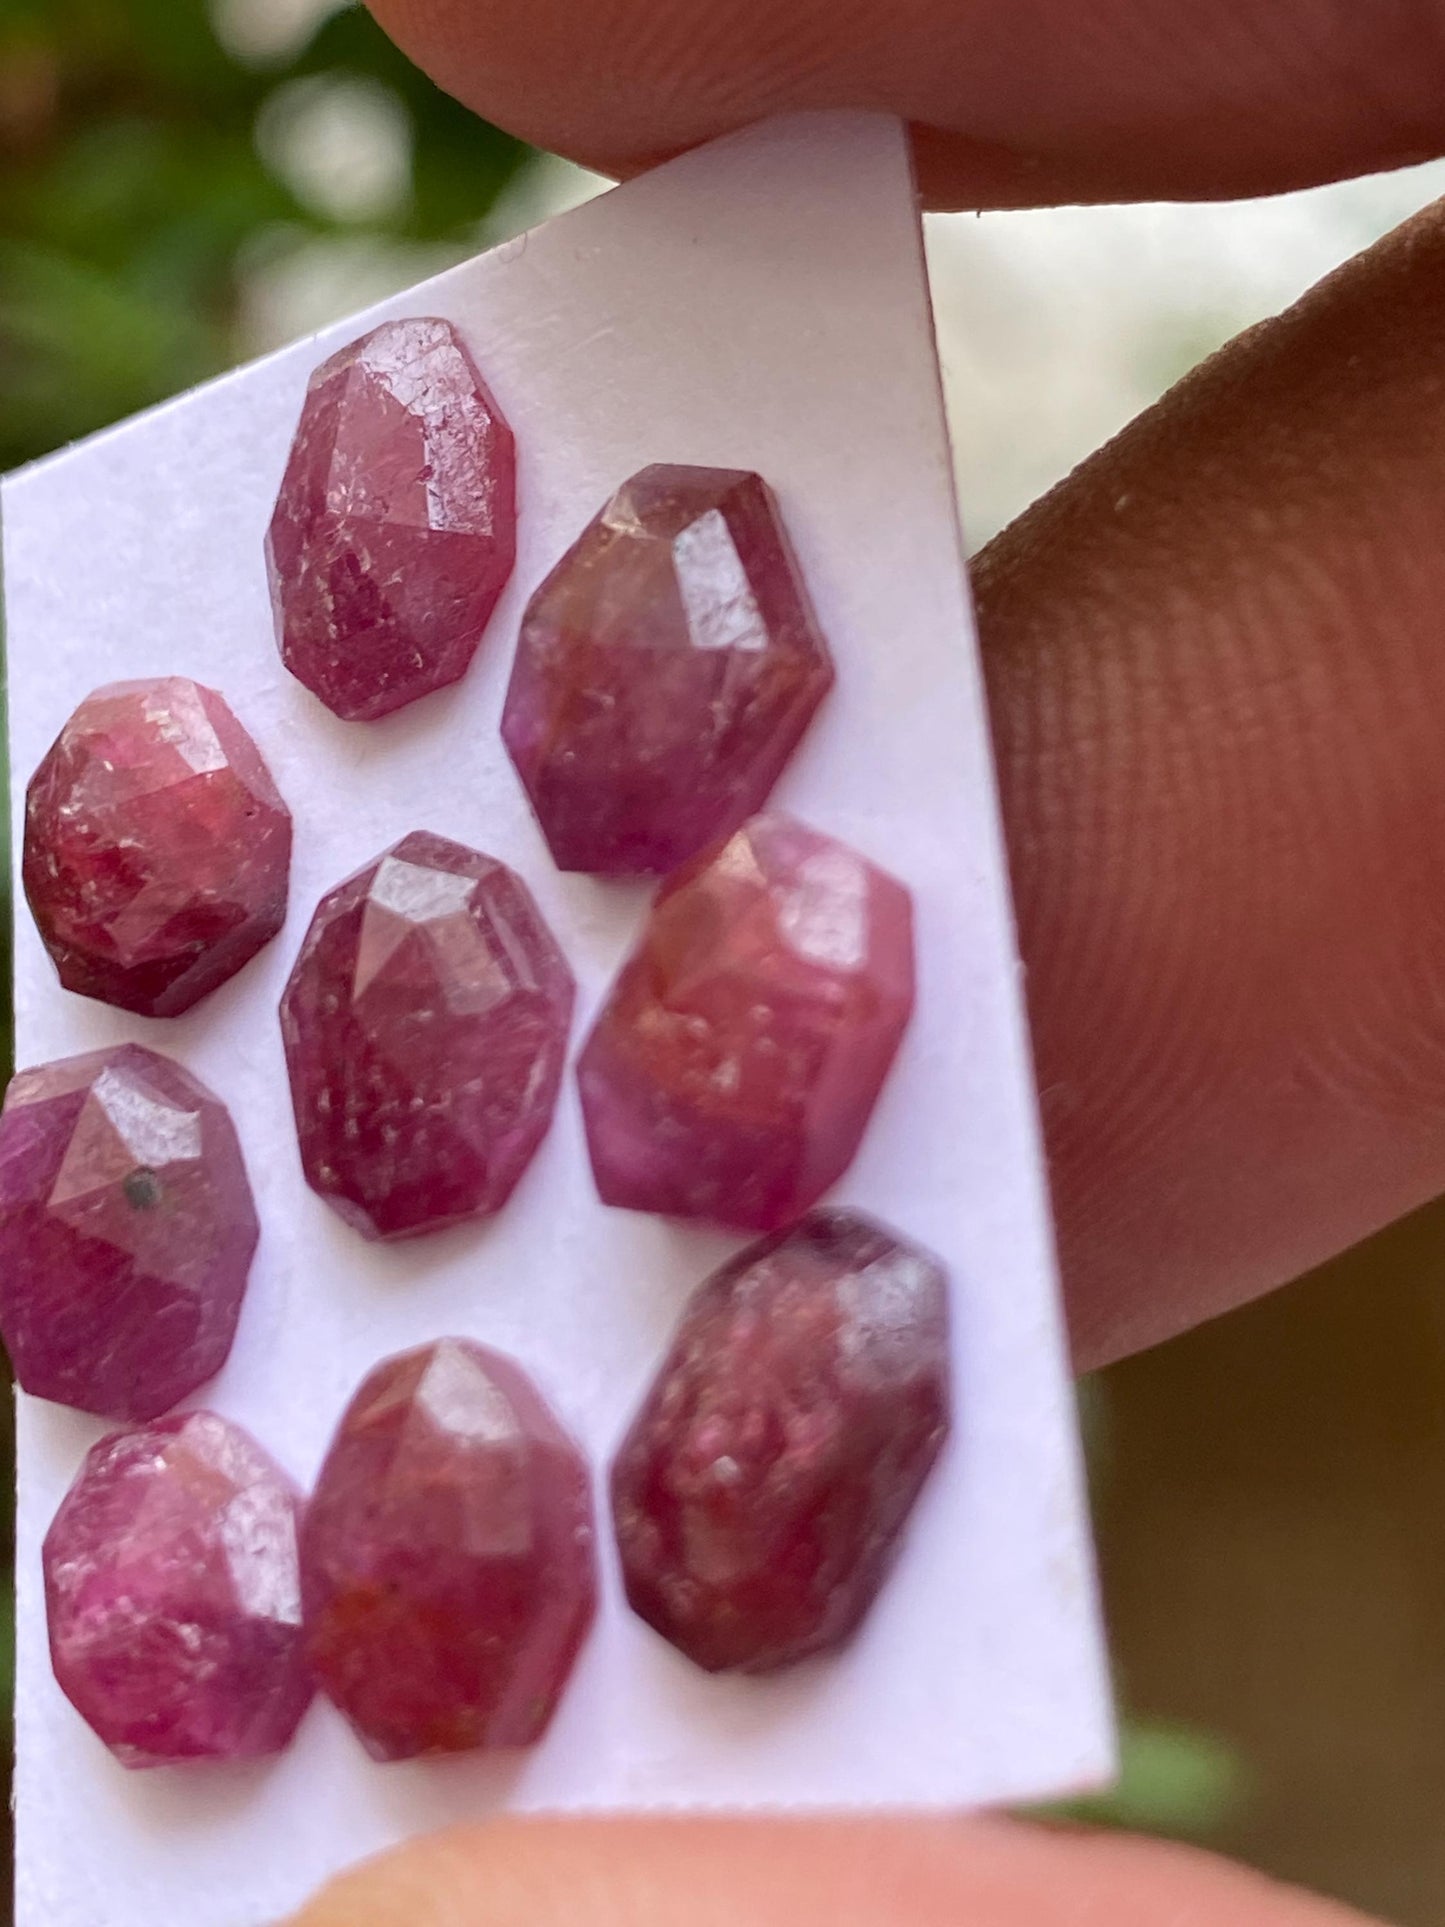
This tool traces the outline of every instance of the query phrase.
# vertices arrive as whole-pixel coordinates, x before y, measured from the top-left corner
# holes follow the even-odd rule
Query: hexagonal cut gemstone
[[[789,1232],[748,1247],[699,1289],[613,1465],[611,1484],[615,1527],[629,1602],[641,1617],[704,1669],[767,1672],[839,1644],[859,1625],[885,1580],[900,1535],[948,1431],[950,1411],[947,1285],[941,1266],[924,1252],[851,1210],[819,1210]]]
[[[373,1239],[406,1238],[501,1209],[551,1123],[575,997],[571,972],[524,884],[505,864],[427,832],[413,833],[326,896],[317,911],[282,1000],[282,1026],[304,1169],[310,1185],[363,1235]]]
[[[637,950],[625,963],[579,1059],[578,1076],[591,1158],[600,1195],[607,1203],[754,1230],[774,1230],[796,1218],[841,1176],[853,1158],[912,1011],[914,984],[911,902],[906,888],[847,846],[782,815],[764,815],[669,880],[659,894]]]
[[[333,712],[344,719],[376,719],[460,678],[468,668],[512,569],[516,542],[515,455],[512,433],[453,324],[439,318],[408,318],[385,323],[329,358],[312,375],[267,537],[266,552],[280,651],[287,668]]]
[[[28,789],[23,854],[23,885],[40,934],[66,989],[157,1018],[179,1015],[234,974],[277,934],[286,914],[292,821],[255,744],[217,692],[184,677],[116,683],[97,690],[77,708],[37,770]]]
[[[370,1373],[352,1402],[327,1453],[301,1541],[310,1660],[321,1684],[376,1759],[527,1745],[539,1738],[555,1710],[596,1608],[594,1531],[589,1473],[580,1452],[520,1367],[498,1354],[464,1339],[445,1339],[386,1361]]]
[[[299,1495],[289,1479],[245,1431],[212,1412],[192,1411],[105,1439],[92,1448],[44,1540],[43,1563],[52,1660],[57,1683],[80,1714],[123,1765],[135,1768],[202,1760],[237,1760],[275,1753],[288,1743],[313,1693],[304,1657],[298,1546]]]
[[[539,587],[524,615],[502,733],[556,861],[562,869],[611,874],[665,873],[738,826],[763,803],[833,680],[833,669],[771,492],[760,476],[746,471],[654,465],[626,482]]]
[[[219,1370],[231,1348],[258,1233],[254,1204],[234,1127],[223,1103],[175,1062],[139,1046],[128,1044],[21,1072],[12,1080],[0,1116],[0,1325],[20,1386],[33,1394],[116,1420],[149,1420],[195,1390]]]

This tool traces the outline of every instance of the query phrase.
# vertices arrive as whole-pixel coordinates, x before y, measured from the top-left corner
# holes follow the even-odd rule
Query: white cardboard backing
[[[621,479],[653,460],[756,467],[774,483],[838,663],[839,684],[777,792],[779,802],[892,867],[915,891],[921,945],[919,1011],[857,1163],[837,1191],[937,1250],[952,1267],[958,1421],[885,1595],[847,1652],[768,1681],[703,1677],[628,1614],[609,1562],[599,1623],[551,1732],[525,1756],[376,1767],[327,1705],[313,1708],[291,1753],[267,1767],[124,1774],[67,1707],[48,1670],[39,1570],[40,1538],[98,1425],[61,1409],[20,1399],[18,1830],[19,1927],[148,1927],[159,1917],[252,1927],[285,1911],[330,1871],[409,1832],[493,1810],[960,1807],[1033,1798],[1100,1782],[1111,1766],[1111,1727],[1007,885],[913,191],[902,129],[880,116],[830,115],[776,121],[679,160],[391,302],[11,478],[3,491],[14,802],[67,713],[92,686],[122,677],[183,672],[220,686],[258,740],[297,819],[292,915],[280,941],[187,1018],[149,1023],[60,992],[22,903],[16,943],[18,1060],[29,1064],[132,1036],[181,1057],[233,1106],[257,1191],[264,1233],[234,1357],[203,1399],[247,1424],[306,1481],[352,1388],[376,1358],[431,1335],[466,1332],[518,1355],[601,1465],[615,1444],[691,1285],[738,1241],[601,1208],[591,1188],[573,1091],[510,1208],[493,1224],[387,1250],[368,1247],[308,1193],[299,1171],[274,1008],[290,962],[320,892],[414,826],[439,830],[505,858],[527,877],[577,971],[580,1036],[643,908],[642,894],[555,873],[497,738],[512,641],[525,596]],[[517,573],[468,681],[380,725],[338,724],[281,670],[274,650],[260,545],[307,377],[318,358],[385,314],[442,313],[459,325],[518,435],[522,515]]]

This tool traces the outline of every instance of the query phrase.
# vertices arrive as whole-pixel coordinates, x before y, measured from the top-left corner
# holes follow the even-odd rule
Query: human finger
[[[1005,1822],[851,1821],[846,1823],[632,1821],[495,1823],[422,1839],[344,1876],[298,1916],[291,1927],[577,1927],[891,1927],[1156,1927],[1170,1920],[1209,1927],[1365,1927],[1362,1916],[1199,1853],[1122,1836],[1043,1830]]]
[[[995,734],[1077,1356],[1085,1366],[1146,1345],[1286,1280],[1445,1189],[1445,462],[1445,384],[1439,339],[1445,310],[1445,212],[1437,206],[1327,281],[1292,311],[1236,341],[995,541],[975,570]]]
[[[976,207],[1258,193],[1420,159],[1445,150],[1445,14],[1434,0],[1017,0],[645,0],[531,0],[522,8],[491,0],[370,0],[378,19],[441,85],[508,130],[606,171],[627,172],[769,113],[799,108],[862,107],[893,111],[915,123],[922,187],[933,205]]]

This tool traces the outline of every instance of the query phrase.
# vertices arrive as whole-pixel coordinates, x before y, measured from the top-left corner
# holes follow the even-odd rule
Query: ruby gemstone
[[[0,1325],[20,1386],[33,1394],[120,1421],[152,1419],[215,1375],[231,1348],[258,1233],[256,1214],[236,1134],[225,1105],[179,1065],[138,1045],[128,1044],[21,1072],[12,1080],[0,1116]]]
[[[327,1454],[302,1535],[302,1569],[310,1656],[316,1675],[374,1759],[528,1745],[542,1735],[562,1693],[595,1610],[594,1531],[589,1474],[579,1450],[517,1364],[466,1339],[445,1339],[386,1361],[371,1372],[351,1403]]]
[[[708,1670],[770,1671],[841,1643],[858,1625],[881,1589],[907,1518],[947,1434],[950,1413],[947,1285],[939,1264],[924,1252],[851,1210],[818,1210],[790,1231],[744,1250],[705,1282],[689,1305],[663,1366],[617,1455],[611,1481],[615,1527],[629,1602],[640,1616],[691,1659]]]
[[[91,1450],[44,1540],[43,1563],[52,1662],[58,1684],[79,1713],[124,1766],[138,1768],[200,1760],[237,1760],[272,1754],[287,1745],[313,1693],[305,1664],[297,1536],[300,1495],[270,1457],[241,1428],[210,1412],[192,1411],[102,1440]]]
[[[279,930],[286,914],[292,820],[254,743],[217,692],[182,677],[166,677],[99,688],[78,707],[37,770],[28,789],[23,854],[23,883],[38,929],[65,988],[144,1015],[167,1018],[184,1012],[246,964]]]
[[[495,1212],[505,1203],[549,1127],[565,1058],[574,994],[571,972],[524,884],[501,862],[432,834],[413,833],[326,896],[317,910],[282,1000],[282,1026],[303,1165],[308,1182],[350,1224],[370,1239],[399,1239]]]
[[[754,818],[729,841],[674,876],[660,891],[637,950],[624,965],[579,1060],[578,1078],[591,1158],[600,1196],[610,1204],[761,1231],[781,1228],[817,1201],[851,1163],[912,1011],[914,984],[911,902],[906,888],[851,849],[782,815]]]
[[[618,874],[665,873],[741,824],[765,799],[833,680],[832,664],[768,486],[753,472],[654,465],[626,482],[539,587],[525,612],[501,730],[557,864],[565,870]]]
[[[516,542],[515,455],[512,433],[455,328],[446,319],[411,318],[387,322],[326,360],[312,376],[268,533],[266,551],[280,652],[287,668],[333,712],[344,719],[377,719],[463,676],[512,570]]]

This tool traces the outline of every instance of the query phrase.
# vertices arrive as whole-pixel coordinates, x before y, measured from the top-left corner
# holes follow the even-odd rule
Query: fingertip
[[[1154,1927],[1175,1920],[1243,1927],[1362,1927],[1362,1916],[1207,1856],[1166,1844],[1101,1833],[1049,1830],[1003,1821],[742,1822],[637,1820],[612,1822],[499,1822],[414,1842],[342,1878],[296,1918],[291,1927],[595,1927],[917,1927]]]

